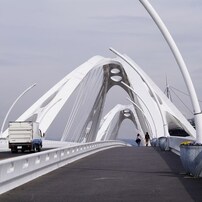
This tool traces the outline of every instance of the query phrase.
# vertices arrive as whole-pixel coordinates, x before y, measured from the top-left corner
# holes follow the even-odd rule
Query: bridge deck
[[[17,188],[4,194],[0,195],[0,201],[10,202],[11,201],[41,201],[45,202],[58,201],[68,201],[72,202],[77,201],[86,202],[93,201],[142,201],[184,201],[202,201],[202,179],[196,179],[188,177],[182,174],[183,170],[179,157],[171,152],[161,152],[158,148],[146,147],[124,147],[122,148],[116,148],[104,151],[85,158],[64,167],[31,182]]]

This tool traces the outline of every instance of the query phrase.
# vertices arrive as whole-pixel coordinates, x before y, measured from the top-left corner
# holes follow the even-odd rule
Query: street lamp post
[[[121,83],[131,90],[132,90],[135,95],[140,99],[146,108],[152,120],[155,130],[156,138],[157,136],[157,129],[152,115],[150,111],[145,103],[141,97],[136,93],[132,87],[128,86],[125,82],[121,81]],[[143,110],[141,109],[139,109],[141,108],[137,106],[137,104],[133,102],[133,101],[128,98],[127,99],[131,102],[144,114]]]
[[[153,138],[153,133],[151,127],[151,126],[146,116],[144,111],[133,101],[131,99],[127,97],[126,99],[131,103],[139,110],[140,110],[143,115],[145,119],[146,124],[148,128],[150,130],[149,134],[151,132]]]
[[[4,126],[8,117],[8,116],[10,113],[12,109],[21,97],[34,87],[36,86],[36,83],[34,84],[29,87],[18,96],[9,109],[4,119],[2,124],[0,133],[2,137]]]
[[[196,128],[196,143],[198,143],[202,144],[202,114],[198,100],[192,81],[189,73],[185,63],[181,55],[179,50],[176,45],[173,39],[165,25],[157,13],[151,5],[147,0],[139,0],[148,12],[160,30],[162,34],[167,42],[171,50],[180,69],[184,79],[186,85],[190,95],[194,111],[194,116]]]

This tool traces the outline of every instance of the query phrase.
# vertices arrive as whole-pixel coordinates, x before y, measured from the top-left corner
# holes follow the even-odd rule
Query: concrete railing
[[[108,149],[113,147],[126,146],[126,144],[122,142],[116,141],[108,141],[104,142],[87,143],[69,147],[65,147],[49,150],[43,152],[35,153],[28,155],[12,158],[0,161],[0,194],[1,194],[10,190],[25,183],[54,170],[70,163],[77,160],[97,152],[103,150]]]
[[[151,140],[151,145],[154,146],[159,146],[163,151],[170,150],[180,156],[180,145],[182,142],[189,141],[194,141],[194,138],[192,137],[183,137],[172,136],[168,137],[161,137],[157,139],[156,138]]]
[[[194,141],[194,138],[190,137],[169,137],[168,139],[168,143],[170,150],[178,155],[180,155],[180,144],[185,141]]]

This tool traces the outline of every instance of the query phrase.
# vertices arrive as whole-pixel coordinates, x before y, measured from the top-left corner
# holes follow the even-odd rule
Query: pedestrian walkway
[[[160,151],[159,148],[147,147],[123,147],[119,148],[115,148],[103,151],[85,158],[61,168],[4,194],[0,195],[0,201],[5,202],[26,202],[30,201],[39,202],[73,202],[77,201],[82,202],[102,202],[109,201],[118,202],[120,201],[125,202],[129,201],[134,202],[159,202],[157,201],[165,202],[169,201],[174,202],[181,202],[202,201],[202,179],[194,179],[183,174],[183,168],[179,156],[171,152]]]

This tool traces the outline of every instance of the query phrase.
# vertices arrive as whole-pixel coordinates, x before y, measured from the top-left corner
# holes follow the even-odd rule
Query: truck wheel
[[[15,149],[11,149],[12,154],[13,153],[16,153],[16,150]]]
[[[35,143],[33,146],[33,152],[35,153],[37,150]]]
[[[18,152],[17,147],[15,147],[11,149],[12,154],[13,153],[17,153]]]
[[[41,145],[40,146],[39,144],[37,149],[39,153],[41,150]]]

